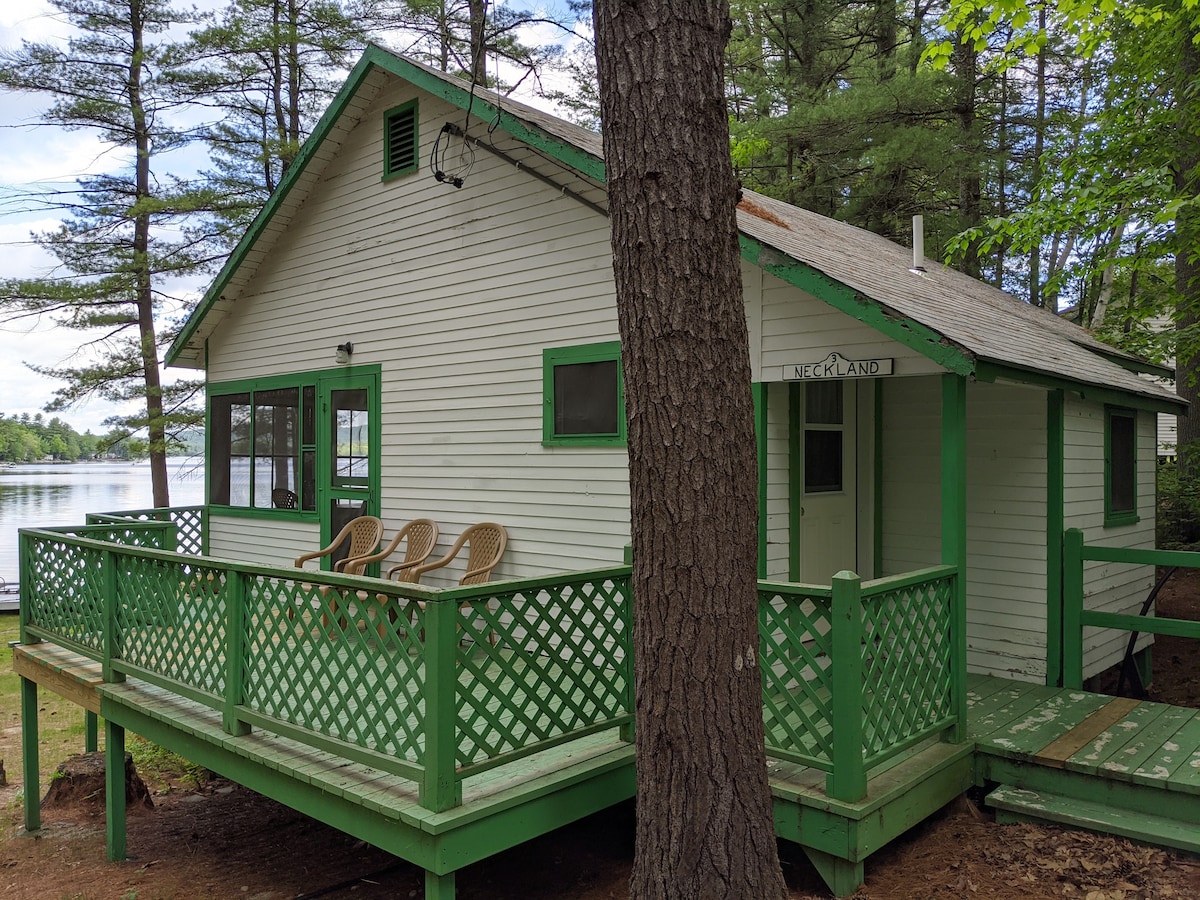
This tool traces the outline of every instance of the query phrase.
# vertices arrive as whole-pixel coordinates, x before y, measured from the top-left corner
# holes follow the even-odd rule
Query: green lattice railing
[[[837,799],[856,800],[865,792],[866,769],[957,723],[953,698],[956,670],[952,615],[957,575],[955,567],[944,566],[864,583],[848,573],[835,577],[832,587],[759,582],[760,648],[767,755],[817,768],[828,773],[827,791]]]
[[[194,555],[205,555],[208,547],[208,506],[183,507],[156,508],[88,514],[86,518],[87,524],[117,524],[130,521],[150,521],[171,522],[177,527],[177,544],[175,549],[179,552]]]
[[[112,538],[141,533],[172,537],[172,523],[105,524],[76,529],[22,530],[22,641],[52,640],[102,662],[108,681],[134,676],[219,711],[231,735],[259,727],[418,782],[422,804],[440,810],[460,803],[463,778],[592,732],[632,724],[632,667],[628,568],[442,591],[370,578],[233,563],[113,543]]]
[[[418,782],[422,804],[438,811],[460,803],[463,778],[587,734],[619,726],[629,740],[633,717],[632,610],[629,566],[439,591],[372,578],[235,563],[169,551],[178,528],[174,510],[92,517],[98,523],[74,529],[21,530],[22,641],[49,639],[103,662],[107,680],[137,677],[217,710],[231,735],[262,728]],[[952,697],[958,665],[951,634],[958,573],[946,566],[866,583],[844,572],[828,587],[759,582],[760,653],[768,756],[823,769],[831,797],[850,801],[863,796],[867,768],[958,722]]]

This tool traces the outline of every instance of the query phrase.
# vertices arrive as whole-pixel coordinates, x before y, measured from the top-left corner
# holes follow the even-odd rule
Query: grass
[[[19,809],[15,800],[36,794],[40,799],[45,794],[59,764],[74,755],[83,753],[85,748],[85,714],[83,709],[42,687],[38,692],[39,755],[40,783],[36,792],[29,791],[23,783],[20,695],[20,677],[12,671],[12,650],[8,645],[19,638],[19,616],[11,614],[0,614],[0,700],[0,758],[7,773],[9,785],[16,787],[11,804]],[[205,778],[205,770],[168,751],[134,735],[130,735],[126,748],[132,753],[137,770],[152,792],[160,793],[177,785],[195,785]],[[104,732],[102,725],[99,730],[101,750]]]
[[[83,752],[85,728],[84,712],[81,708],[49,691],[42,689],[38,690],[39,748],[41,783],[36,791],[31,791],[23,783],[20,696],[20,678],[12,670],[12,651],[8,643],[18,640],[18,615],[0,614],[0,733],[0,757],[3,761],[10,785],[19,785],[23,796],[43,796],[58,764],[73,755]]]

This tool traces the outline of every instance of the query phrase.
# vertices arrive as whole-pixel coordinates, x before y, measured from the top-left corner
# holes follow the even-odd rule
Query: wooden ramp
[[[971,676],[968,680],[969,737],[975,744],[978,783],[999,785],[987,796],[1000,821],[1047,821],[1121,836],[1141,842],[1200,854],[1200,711],[1079,691],[1020,683],[987,676]]]

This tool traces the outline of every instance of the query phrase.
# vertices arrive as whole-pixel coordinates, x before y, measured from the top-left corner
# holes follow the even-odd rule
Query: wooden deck
[[[1013,682],[993,677],[971,676],[968,680],[969,736],[976,749],[977,783],[998,785],[987,798],[1001,821],[1036,820],[1054,822],[1118,835],[1146,843],[1200,853],[1200,736],[1200,711],[1079,691]]]
[[[1200,711],[972,675],[969,681],[969,739],[960,745],[930,740],[868,771],[867,794],[857,802],[840,801],[827,795],[825,771],[772,759],[768,765],[777,834],[802,846],[838,897],[852,893],[863,880],[866,857],[975,784],[996,785],[989,798],[1001,821],[1043,819],[1200,853]],[[50,643],[14,647],[14,668],[26,678],[102,715],[110,724],[137,733],[227,777],[423,867],[427,873],[427,897],[453,897],[455,870],[629,797],[635,793],[634,751],[614,727],[475,774],[464,780],[462,804],[438,813],[421,806],[415,782],[259,728],[238,736],[223,729],[221,712],[140,680],[104,684],[100,664]]]

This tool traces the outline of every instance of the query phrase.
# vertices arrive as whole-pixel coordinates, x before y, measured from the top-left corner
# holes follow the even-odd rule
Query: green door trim
[[[378,365],[330,371],[319,375],[317,381],[316,439],[317,449],[316,503],[320,526],[320,546],[327,546],[334,536],[330,512],[331,502],[336,499],[357,499],[363,496],[361,489],[335,488],[331,480],[336,457],[332,450],[331,396],[333,391],[363,389],[367,390],[368,438],[368,473],[364,514],[379,516],[381,508],[381,372]],[[322,568],[328,568],[328,556],[322,559]]]

